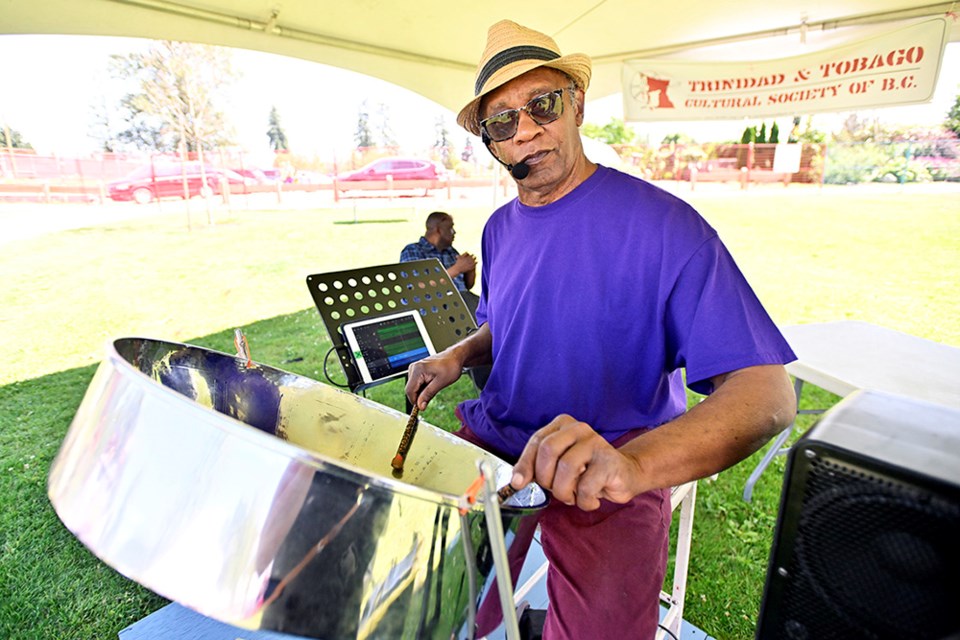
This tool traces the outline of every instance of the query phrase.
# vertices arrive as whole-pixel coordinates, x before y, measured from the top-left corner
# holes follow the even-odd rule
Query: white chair
[[[698,481],[693,481],[671,488],[671,508],[675,513],[679,507],[680,514],[675,551],[675,559],[672,577],[672,587],[670,592],[660,591],[660,601],[668,611],[660,622],[661,628],[657,631],[656,640],[665,640],[669,638],[680,638],[686,589],[687,577],[690,558],[695,505]],[[529,605],[527,599],[545,578],[549,562],[545,560],[515,589],[514,597],[518,618]],[[539,534],[535,538],[534,544],[538,544]],[[488,638],[500,638],[500,635],[492,635]],[[534,605],[545,606],[541,602]],[[716,479],[716,474],[710,478]]]
[[[656,640],[664,640],[668,635],[672,638],[680,638],[690,555],[695,505],[698,481],[693,481],[671,488],[671,507],[674,512],[680,507],[680,516],[675,553],[675,560],[672,578],[672,592],[661,591],[660,602],[667,608],[667,612],[661,621],[661,626],[656,636]]]

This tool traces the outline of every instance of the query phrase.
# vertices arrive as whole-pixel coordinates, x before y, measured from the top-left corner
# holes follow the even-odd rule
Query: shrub
[[[923,164],[933,181],[949,181],[953,182],[960,181],[960,160],[943,157],[917,157],[916,161]]]
[[[874,181],[879,176],[878,167],[886,163],[888,159],[885,153],[874,145],[847,145],[833,144],[828,147],[824,178],[825,184],[854,184]]]
[[[890,143],[882,144],[862,142],[847,144],[833,144],[829,146],[824,180],[826,184],[852,184],[868,182],[927,182],[935,178],[927,168],[930,164],[926,158],[921,160],[912,156],[913,146],[908,143]]]
[[[884,164],[878,168],[874,181],[889,182],[898,182],[902,183],[911,182],[930,182],[931,178],[924,163],[914,160],[908,160],[906,157],[901,156],[891,158]]]

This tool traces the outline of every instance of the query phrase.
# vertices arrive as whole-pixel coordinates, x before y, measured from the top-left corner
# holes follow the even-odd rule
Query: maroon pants
[[[549,604],[543,636],[545,640],[608,638],[649,640],[655,636],[659,619],[659,598],[666,568],[671,511],[669,489],[660,489],[641,494],[624,505],[602,500],[600,509],[588,512],[553,500],[539,515],[542,548],[550,564],[547,575]],[[509,550],[512,577],[515,586],[537,523],[531,518],[522,523]],[[477,613],[478,636],[487,633],[500,623],[501,613],[494,588]],[[485,449],[490,448],[465,424],[456,435]],[[637,431],[622,437],[612,444],[620,446],[641,433]]]

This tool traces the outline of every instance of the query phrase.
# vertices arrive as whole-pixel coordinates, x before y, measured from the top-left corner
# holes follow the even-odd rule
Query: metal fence
[[[936,138],[925,140],[894,142],[867,142],[833,143],[829,146],[824,169],[824,182],[828,184],[852,184],[870,182],[903,182],[960,181],[960,140],[953,138]]]
[[[25,150],[16,149],[0,151],[0,178],[7,180],[48,180],[57,182],[110,180],[122,177],[144,162],[144,157],[133,158],[122,154],[102,154],[86,157],[63,157],[55,155],[40,155]]]
[[[32,150],[16,149],[0,149],[0,200],[69,201],[104,201],[107,197],[107,183],[121,179],[140,167],[173,163],[183,160],[194,162],[200,159],[197,153],[189,153],[185,159],[172,154],[100,153],[83,156],[67,156],[38,154]],[[230,150],[218,150],[203,154],[203,164],[210,166],[242,171],[246,168],[252,168],[250,160],[241,152]]]
[[[941,137],[935,139],[879,143],[870,142],[786,145],[766,144],[670,144],[654,147],[614,145],[629,170],[650,180],[675,180],[695,182],[738,182],[743,188],[752,183],[770,182],[828,184],[851,184],[869,182],[901,182],[960,181],[960,139]],[[102,153],[85,156],[40,155],[30,150],[0,148],[0,199],[103,201],[106,197],[106,183],[123,177],[144,164],[178,161],[177,156],[154,154]],[[204,154],[204,163],[234,170],[254,167],[250,159],[241,150],[219,149]],[[792,147],[790,162],[779,162],[785,150]],[[190,154],[188,160],[198,160],[196,154]],[[289,175],[285,182],[296,181]]]
[[[110,184],[128,177],[139,169],[150,168],[151,185],[158,190],[151,198],[177,197],[182,194],[204,193],[199,185],[194,185],[199,156],[191,153],[185,158],[164,154],[116,154],[104,153],[81,157],[38,154],[30,150],[0,148],[0,202],[70,202],[103,203],[111,199],[130,200],[129,194],[112,194]],[[430,196],[443,192],[452,198],[452,189],[492,188],[509,192],[510,184],[503,172],[464,177],[451,174],[440,179],[428,180],[377,180],[350,182],[335,180],[337,165],[332,165],[333,175],[316,170],[296,168],[290,158],[278,158],[277,167],[258,167],[246,153],[236,150],[220,149],[203,153],[203,163],[207,168],[228,169],[241,175],[227,178],[229,184],[217,183],[209,189],[223,196],[225,204],[231,194],[273,194],[280,205],[287,193],[327,192],[336,203],[343,197],[365,197],[392,198],[415,194]],[[192,164],[179,191],[161,189],[161,170],[184,160]],[[354,166],[372,150],[360,150],[354,157],[345,159],[346,166]],[[142,174],[135,180],[144,180]],[[234,178],[242,179],[241,185]]]
[[[644,177],[653,180],[672,180],[712,182],[739,182],[743,184],[755,182],[791,182],[816,183],[820,181],[824,145],[812,144],[787,145],[783,148],[775,144],[752,144],[665,144],[658,147],[615,146],[625,161]],[[791,158],[791,162],[782,162],[788,151]]]
[[[623,159],[639,174],[651,180],[667,180],[737,182],[743,184],[776,181],[822,184],[848,184],[870,182],[919,182],[960,180],[960,139],[943,137],[933,139],[891,143],[868,142],[785,145],[753,143],[749,144],[666,144],[659,147],[616,146]],[[778,163],[778,155],[791,147],[792,163]]]
[[[124,177],[137,168],[146,164],[181,161],[180,157],[172,154],[100,153],[84,156],[40,155],[31,150],[19,149],[0,149],[0,182],[46,180],[55,183],[67,183],[109,181]],[[205,153],[203,159],[206,164],[235,170],[252,166],[244,153],[233,150],[218,150]],[[197,153],[191,152],[185,157],[189,162],[200,159]]]

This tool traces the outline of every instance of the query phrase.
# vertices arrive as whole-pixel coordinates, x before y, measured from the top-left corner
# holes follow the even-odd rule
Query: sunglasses
[[[507,140],[513,137],[518,129],[521,111],[526,111],[533,121],[539,125],[546,125],[558,119],[563,113],[563,89],[561,88],[532,98],[526,105],[517,109],[510,109],[491,116],[481,121],[480,126],[484,133],[493,141],[498,142]]]

